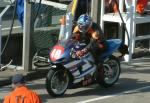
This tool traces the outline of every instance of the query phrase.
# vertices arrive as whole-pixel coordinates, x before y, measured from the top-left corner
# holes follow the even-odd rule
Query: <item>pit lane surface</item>
[[[102,88],[97,85],[97,84],[81,88],[75,89],[68,89],[65,94],[64,96],[58,98],[50,97],[45,89],[45,84],[44,86],[45,80],[45,78],[29,82],[28,83],[27,85],[32,89],[38,93],[44,103],[150,103],[150,63],[148,62],[142,62],[142,64],[140,63],[132,63],[132,65],[122,65],[122,73],[121,73],[119,81],[113,86],[109,88]],[[2,99],[8,94],[11,89],[11,87],[9,86],[5,86],[7,87],[0,88],[0,99]]]

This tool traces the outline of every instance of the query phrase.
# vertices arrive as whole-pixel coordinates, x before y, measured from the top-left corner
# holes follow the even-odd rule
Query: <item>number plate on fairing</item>
[[[64,47],[60,45],[55,45],[57,46],[54,46],[52,50],[49,55],[50,55],[50,58],[53,62],[59,59],[64,52]]]

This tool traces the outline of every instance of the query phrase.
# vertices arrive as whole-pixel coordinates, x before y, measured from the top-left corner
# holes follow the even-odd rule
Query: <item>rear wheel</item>
[[[103,75],[104,76],[100,76],[104,78],[100,79],[99,84],[104,87],[109,87],[113,85],[118,81],[120,74],[121,70],[120,66],[120,62],[119,61],[116,57],[112,56],[108,58],[108,60],[103,63],[103,69],[102,67],[103,71],[102,69]]]
[[[54,97],[58,96],[62,96],[64,94],[68,87],[69,81],[69,77],[67,71],[66,71],[62,69],[50,69],[50,70],[47,75],[46,80],[46,88],[49,94]]]

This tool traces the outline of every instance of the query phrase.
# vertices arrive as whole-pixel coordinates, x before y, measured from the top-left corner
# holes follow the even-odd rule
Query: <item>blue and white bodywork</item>
[[[71,28],[73,23],[67,23],[72,21],[69,20],[71,14],[67,14],[66,17],[66,25],[60,26],[62,27],[58,42],[52,49],[49,54],[50,64],[50,69],[47,75],[46,80],[46,88],[49,94],[53,96],[60,96],[64,94],[68,87],[69,88],[85,86],[86,86],[93,83],[98,83],[102,86],[107,87],[109,87],[116,83],[119,77],[121,69],[119,60],[115,57],[112,54],[119,49],[122,43],[123,42],[119,39],[113,39],[107,40],[108,47],[106,51],[101,55],[97,55],[103,62],[101,66],[97,66],[95,63],[94,59],[90,52],[87,52],[84,56],[80,57],[81,58],[76,57],[76,49],[82,50],[86,46],[82,45],[77,45],[80,43],[78,43],[73,40],[71,40],[72,36],[71,30],[70,32],[66,30]],[[71,26],[70,26],[68,25],[71,24]]]

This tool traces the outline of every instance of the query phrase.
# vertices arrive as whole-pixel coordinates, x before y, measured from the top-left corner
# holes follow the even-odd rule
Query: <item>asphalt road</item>
[[[50,97],[45,89],[45,85],[44,87],[45,82],[45,78],[29,82],[28,81],[28,86],[39,94],[43,102],[44,103],[150,103],[150,63],[150,59],[148,59],[141,62],[137,62],[130,64],[126,65],[122,64],[122,73],[121,73],[119,81],[113,86],[109,88],[102,88],[95,84],[90,86],[76,89],[68,89],[65,94],[64,96],[57,98]],[[11,86],[5,86],[7,87],[0,88],[0,99],[2,99],[8,94],[11,89]]]

